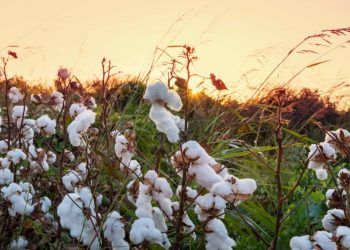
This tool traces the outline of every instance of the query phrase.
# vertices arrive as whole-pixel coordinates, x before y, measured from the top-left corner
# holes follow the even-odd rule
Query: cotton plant
[[[336,187],[327,190],[325,194],[326,200],[326,204],[329,209],[322,219],[322,225],[324,230],[315,232],[313,235],[296,236],[290,240],[290,246],[292,250],[326,249],[324,250],[348,249],[350,246],[350,225],[348,221],[350,208],[348,201],[350,198],[350,171],[345,168],[339,171],[336,180]],[[336,162],[338,154],[343,155],[349,155],[348,149],[350,138],[350,133],[346,130],[341,128],[341,129],[326,132],[325,141],[318,144],[313,144],[309,147],[310,151],[308,157],[308,168],[315,170],[317,178],[321,180],[327,179],[329,171],[332,171],[330,164]]]
[[[165,133],[170,143],[175,143],[179,141],[179,135],[180,131],[184,131],[185,125],[185,121],[178,116],[172,114],[167,108],[168,108],[174,111],[180,111],[182,107],[182,102],[180,97],[176,91],[168,88],[166,84],[162,82],[157,82],[147,85],[143,98],[147,101],[152,104],[149,115],[150,119],[154,122],[156,126],[158,131],[163,133]]]
[[[224,223],[216,221],[224,218],[228,203],[232,203],[237,206],[241,201],[245,200],[256,190],[257,186],[255,180],[251,179],[241,179],[229,174],[226,168],[220,164],[203,149],[197,141],[188,141],[181,145],[181,151],[175,152],[171,159],[172,164],[181,177],[185,168],[188,167],[188,178],[196,182],[198,185],[207,190],[207,193],[203,195],[198,195],[193,198],[195,205],[195,211],[199,221],[203,221],[204,225],[210,224],[213,232],[217,232],[217,234],[206,233],[207,244],[206,249],[230,249],[236,245],[235,241],[228,236],[227,230],[223,231]],[[193,197],[195,193],[191,194],[190,190],[185,189],[185,196],[189,195]],[[218,237],[220,240],[215,242],[210,239]],[[211,223],[212,219],[215,221]]]

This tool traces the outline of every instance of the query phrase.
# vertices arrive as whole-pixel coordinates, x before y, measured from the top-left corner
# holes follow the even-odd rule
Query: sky
[[[82,80],[95,79],[101,76],[100,62],[103,57],[110,59],[117,69],[131,75],[147,73],[156,46],[165,48],[169,45],[187,44],[195,47],[199,59],[193,69],[196,73],[206,76],[213,72],[225,82],[229,88],[227,92],[239,99],[248,98],[271,71],[288,52],[295,45],[308,36],[330,28],[350,27],[350,1],[346,0],[248,0],[179,0],[175,1],[159,0],[136,1],[102,0],[63,0],[59,1],[39,0],[0,0],[0,55],[6,54],[9,46],[20,46],[12,49],[18,53],[19,59],[12,62],[9,67],[10,75],[22,75],[26,80],[50,84],[55,76],[59,67],[67,67]],[[350,76],[349,58],[350,48],[339,48],[319,59],[331,60],[327,63],[306,70],[290,84],[295,87],[319,88],[321,93],[329,93],[337,84],[348,81]],[[284,83],[301,68],[316,60],[319,54],[294,54],[272,77],[268,85]],[[335,96],[348,95],[350,92],[345,86],[331,93]],[[165,69],[159,68],[152,76],[153,80],[161,79]],[[335,37],[334,44],[350,38]],[[172,50],[175,55],[179,52]]]

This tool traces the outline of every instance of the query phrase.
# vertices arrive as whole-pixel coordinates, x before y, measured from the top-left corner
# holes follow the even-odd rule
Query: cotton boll
[[[162,210],[167,216],[171,217],[173,213],[172,207],[172,203],[170,199],[170,198],[173,194],[172,190],[167,180],[163,177],[159,178],[157,173],[153,170],[149,170],[145,175],[145,184],[148,186],[152,186],[151,191],[152,189],[152,196],[157,202]]]
[[[23,237],[21,236],[16,239],[14,239],[11,243],[9,247],[10,250],[23,250],[27,249],[28,241]]]
[[[93,111],[89,110],[83,110],[79,115],[75,117],[74,121],[67,127],[67,131],[69,135],[70,143],[74,146],[78,147],[84,145],[81,134],[82,132],[86,132],[89,127],[95,122],[95,118],[96,114]]]
[[[24,145],[27,147],[32,144],[33,144],[34,134],[34,129],[26,125],[22,128],[22,138],[20,138]]]
[[[177,92],[173,90],[169,90],[168,86],[165,83],[161,82],[157,82],[147,85],[147,87],[144,95],[143,98],[153,104],[160,101],[166,103],[169,108],[173,110],[178,111],[182,108],[182,104],[181,99]]]
[[[224,224],[218,219],[211,219],[206,225],[206,231],[209,232],[205,234],[206,241],[207,241],[206,245],[206,249],[211,250],[217,249],[220,250],[228,250],[232,249],[232,247],[236,246],[236,242],[231,238],[228,235],[227,229],[226,228]]]
[[[156,229],[155,225],[152,219],[148,218],[141,218],[134,221],[130,233],[130,239],[133,243],[138,245],[143,243],[144,242],[156,243],[162,245],[163,241],[163,237],[161,233],[158,229]]]
[[[87,165],[85,162],[80,163],[76,168],[76,171],[80,176],[82,180],[85,180],[87,176],[88,172]]]
[[[70,106],[69,111],[69,113],[72,118],[74,118],[81,113],[87,109],[82,103],[74,103]]]
[[[337,152],[342,152],[343,150],[344,145],[349,145],[350,143],[350,133],[348,130],[341,128],[340,128],[335,131],[331,131],[327,132],[325,138],[325,142],[330,143],[335,148]]]
[[[332,234],[328,232],[324,231],[317,231],[313,237],[314,241],[313,245],[316,246],[320,247],[321,249],[330,250],[337,250],[337,246],[335,242],[332,239]]]
[[[117,211],[113,211],[107,215],[107,217],[103,225],[104,232],[104,236],[111,244],[113,250],[120,250],[118,249],[128,250],[129,248],[129,244],[124,240],[125,236],[125,232],[124,225],[121,221],[122,217]]]
[[[115,141],[115,153],[117,157],[121,159],[121,163],[120,166],[122,170],[126,167],[128,167],[130,163],[132,156],[133,158],[133,154],[131,151],[131,144],[127,138],[123,135],[121,134],[117,134]]]
[[[1,188],[1,192],[4,199],[5,199],[11,203],[11,207],[8,208],[8,213],[9,211],[10,216],[15,217],[17,214],[22,215],[27,215],[31,214],[34,210],[36,204],[32,205],[32,195],[31,193],[24,190],[22,186],[24,186],[24,188],[26,183],[19,183],[23,185],[21,186],[16,183],[11,183],[9,186]]]
[[[340,221],[344,219],[345,217],[344,210],[340,209],[331,209],[333,210],[328,210],[327,213],[322,220],[322,224],[324,229],[327,231],[332,232],[336,230],[338,224],[337,221]]]
[[[176,123],[173,118],[173,116],[166,108],[161,105],[157,103],[156,103],[152,105],[149,115],[150,119],[154,122],[156,126],[158,131],[167,135],[169,142],[174,143],[178,142],[180,130],[177,124],[181,125],[181,123]]]
[[[142,177],[141,167],[137,160],[131,160],[127,169],[132,173],[132,178],[136,179]],[[122,163],[121,165],[121,168],[122,170],[126,168],[125,167]]]
[[[1,140],[0,143],[0,153],[6,153],[8,150],[8,144],[6,140]]]
[[[16,120],[27,116],[27,114],[28,108],[25,106],[21,105],[17,105],[12,108],[12,115],[11,113],[12,119],[16,121]]]
[[[74,121],[76,124],[75,123],[75,128],[77,131],[78,132],[82,132],[87,130],[95,121],[96,114],[93,111],[89,110],[85,110],[79,114],[75,119]]]
[[[38,127],[39,131],[47,135],[54,135],[56,132],[56,120],[50,119],[51,118],[47,115],[44,115],[40,117],[36,120],[37,129]]]
[[[14,180],[14,176],[12,172],[11,173],[10,169],[6,168],[0,168],[0,185],[7,185],[13,182]]]
[[[204,164],[211,165],[216,164],[215,160],[204,150],[198,142],[194,141],[188,141],[182,145],[182,150],[185,155],[186,158],[195,164],[200,164],[198,165]]]
[[[153,207],[153,214],[152,218],[155,224],[155,226],[161,233],[167,232],[168,229],[166,223],[165,224],[165,219],[162,211],[157,207]]]
[[[138,196],[139,186],[139,182],[136,180],[131,180],[127,185],[127,197],[128,201],[134,205],[136,204],[136,201]]]
[[[149,194],[148,191],[149,187],[148,186],[141,183],[139,185],[139,195],[136,201],[136,204],[135,204],[137,208],[135,212],[136,216],[139,218],[146,218],[144,217],[152,218],[152,212],[153,210],[151,202],[152,202],[152,198]]]
[[[71,192],[73,191],[75,186],[81,181],[81,177],[76,171],[72,170],[71,170],[67,172],[67,174],[62,177],[62,181],[66,189],[66,190]]]
[[[257,188],[257,186],[256,181],[252,179],[247,178],[245,179],[239,179],[238,182],[238,193],[240,194],[244,194],[249,195],[253,193],[254,193]]]
[[[96,216],[98,216],[94,210],[91,206],[89,207],[92,215],[90,218],[86,218],[82,210],[82,209],[86,208],[83,201],[86,197],[82,197],[77,193],[70,193],[64,196],[62,201],[57,208],[57,214],[60,218],[60,223],[63,228],[69,229],[71,236],[82,241],[83,245],[90,246],[90,249],[99,249],[98,232],[96,232],[97,228],[96,221]]]
[[[8,92],[8,97],[12,104],[13,102],[13,104],[23,99],[23,95],[19,92],[18,88],[14,87],[11,87]]]
[[[50,103],[55,111],[57,111],[61,112],[63,107],[64,101],[64,97],[62,93],[57,91],[54,91],[51,95],[50,99]]]
[[[11,163],[11,162],[8,158],[4,157],[6,158],[0,158],[0,164],[1,168],[9,168]]]
[[[186,197],[187,199],[194,200],[196,198],[198,194],[196,190],[191,188],[192,187],[187,186],[186,189]],[[179,185],[176,190],[176,196],[180,197],[181,193],[182,187],[183,186]]]
[[[349,249],[350,247],[350,228],[346,226],[339,226],[336,231],[336,236],[340,241],[341,244],[344,248]]]
[[[49,210],[51,206],[51,200],[47,197],[42,197],[40,200],[41,210],[43,213],[47,213]]]
[[[316,171],[316,175],[319,180],[326,180],[328,176],[328,174],[326,170],[324,169],[317,169]]]
[[[33,129],[37,130],[36,123],[37,122],[33,119],[23,118],[22,120],[22,117],[16,120],[16,125],[18,129],[20,129],[24,130],[24,127],[29,127]]]
[[[208,194],[198,196],[196,200],[196,204],[195,211],[198,216],[198,221],[203,221],[207,220],[209,216],[218,216],[218,218],[224,218],[224,213],[226,206],[226,201],[222,198],[220,196],[216,196],[210,193],[206,193]]]
[[[304,235],[306,236],[299,236],[301,237],[296,236],[294,237],[290,240],[290,244],[291,250],[312,250],[312,244],[310,240],[310,236],[308,235]]]
[[[85,98],[84,101],[84,105],[90,109],[95,109],[97,107],[95,98],[91,96],[89,96]]]
[[[196,164],[191,164],[188,170],[188,174],[191,176],[194,176],[195,179],[198,184],[208,190],[210,190],[214,184],[219,182],[222,181],[222,177],[215,172],[209,165],[205,164],[200,164],[202,165]]]
[[[26,158],[26,156],[24,152],[20,149],[16,149],[18,148],[14,149],[10,151],[9,150],[6,157],[9,159],[7,160],[9,160],[14,164],[18,164],[21,160],[25,160]]]
[[[57,157],[55,153],[51,151],[47,151],[47,162],[50,164],[52,164],[56,162],[56,159]]]
[[[70,162],[74,162],[75,160],[75,155],[73,154],[74,153],[68,150],[65,150],[65,155],[68,159]]]

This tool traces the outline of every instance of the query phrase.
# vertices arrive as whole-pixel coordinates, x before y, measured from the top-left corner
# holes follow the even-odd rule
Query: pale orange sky
[[[169,1],[161,0],[128,1],[108,0],[63,0],[59,1],[39,0],[0,0],[0,53],[6,53],[8,44],[32,48],[29,50],[17,49],[20,59],[12,63],[10,74],[24,75],[25,79],[50,83],[55,76],[59,66],[66,66],[82,79],[92,79],[100,74],[100,62],[102,57],[108,57],[118,69],[130,74],[137,74],[147,71],[153,50],[157,46],[164,47],[170,44],[189,44],[195,46],[200,59],[196,65],[196,71],[204,76],[214,72],[225,81],[236,97],[243,98],[250,95],[249,87],[257,86],[287,52],[292,47],[305,37],[328,28],[350,27],[350,0],[344,0],[265,0],[196,0],[192,1],[186,0]],[[333,59],[330,63],[306,72],[294,81],[295,86],[317,87],[326,92],[337,82],[349,80],[350,73],[349,60],[350,48],[329,55],[324,59]],[[288,62],[284,70],[277,73],[273,80],[280,82],[312,59],[309,55],[297,55]],[[170,26],[183,14],[183,19],[177,23],[170,33],[163,37]],[[241,76],[251,69],[255,69],[245,80]],[[346,94],[350,93],[347,89],[342,89],[339,93]],[[155,72],[152,78],[159,78],[159,72]]]

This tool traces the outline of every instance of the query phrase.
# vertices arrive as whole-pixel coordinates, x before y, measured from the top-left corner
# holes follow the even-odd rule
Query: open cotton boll
[[[159,231],[163,233],[167,232],[168,228],[167,227],[163,213],[158,207],[153,207],[153,214],[152,218],[155,224],[155,226]]]
[[[228,235],[227,229],[221,220],[215,218],[215,219],[210,220],[206,225],[206,231],[209,232],[205,234],[205,238],[207,242],[206,245],[206,249],[209,250],[230,250],[233,248],[232,247],[236,246],[236,242],[231,238]]]
[[[238,189],[238,193],[240,194],[244,194],[249,195],[253,193],[254,193],[257,188],[257,185],[255,180],[254,179],[246,178],[244,179],[238,179],[238,184],[237,182]]]
[[[13,182],[14,180],[14,176],[12,172],[11,173],[10,169],[6,168],[0,168],[0,185],[7,185]]]
[[[6,158],[0,158],[0,167],[3,168],[9,168],[11,163],[11,162],[8,158],[4,157]]]
[[[49,210],[51,206],[51,200],[47,197],[42,197],[40,200],[41,210],[43,213],[47,213]]]
[[[16,239],[14,239],[11,243],[9,247],[10,250],[23,250],[27,249],[28,241],[23,237],[21,236]]]
[[[320,180],[326,180],[328,176],[327,170],[323,169],[316,169],[316,177]]]
[[[96,114],[92,111],[90,110],[86,110],[82,112],[77,116],[76,116],[72,123],[67,127],[67,131],[69,136],[70,142],[72,145],[77,147],[83,145],[82,137],[81,134],[82,132],[86,132],[89,127],[95,122],[95,118]]]
[[[336,231],[336,237],[339,239],[342,246],[347,249],[350,249],[350,228],[346,226],[339,226]]]
[[[79,164],[78,165],[75,170],[76,170],[76,171],[80,176],[82,180],[85,180],[87,176],[88,172],[87,165],[85,162],[83,162]]]
[[[134,160],[131,160],[128,166],[124,166],[124,164],[120,164],[122,170],[123,170],[127,169],[131,174],[132,178],[136,179],[142,177],[141,167],[138,161]]]
[[[198,220],[201,221],[206,221],[209,216],[213,216],[214,215],[219,217],[217,218],[224,218],[225,214],[224,213],[226,206],[226,201],[222,198],[220,196],[216,196],[210,193],[206,193],[208,194],[198,196],[196,200],[196,204],[195,211],[198,216]]]
[[[174,143],[178,142],[179,138],[180,128],[179,130],[178,124],[182,129],[183,127],[181,121],[178,120],[177,119],[175,123],[174,117],[165,107],[157,103],[153,104],[152,105],[149,115],[150,119],[154,122],[158,131],[162,133],[166,134],[167,137],[169,142]]]
[[[103,225],[103,228],[104,236],[111,244],[113,250],[117,250],[121,249],[123,250],[127,250],[130,248],[128,243],[124,240],[125,236],[125,232],[124,225],[121,221],[122,217],[117,211],[113,211],[107,215],[107,217]]]
[[[0,140],[0,153],[4,153],[8,151],[8,144],[6,140]]]
[[[217,183],[223,180],[221,176],[216,173],[214,169],[207,164],[191,164],[188,170],[188,174],[191,176],[195,176],[194,177],[197,183],[201,186],[205,188],[209,191],[215,183]]]
[[[189,199],[194,200],[196,198],[198,194],[196,190],[191,188],[192,187],[187,186],[186,189],[186,198]],[[176,196],[180,197],[182,188],[182,185],[179,185],[176,190]]]
[[[342,152],[343,150],[344,145],[350,145],[350,133],[348,130],[341,128],[340,128],[335,131],[331,131],[327,132],[325,138],[325,142],[330,143],[335,148],[337,152]]]
[[[13,102],[13,104],[23,99],[23,96],[18,89],[19,88],[13,87],[11,87],[8,92],[8,97],[12,104]]]
[[[118,132],[115,139],[115,153],[117,157],[121,159],[121,163],[120,166],[122,170],[126,167],[128,167],[130,163],[132,156],[133,158],[133,154],[131,151],[131,147],[130,143],[126,137]]]
[[[173,194],[172,190],[167,180],[168,179],[166,179],[162,177],[158,177],[158,174],[153,170],[149,170],[145,175],[145,184],[153,187],[151,188],[152,192],[152,196],[158,203],[163,212],[168,216],[171,217],[173,213],[172,207],[172,203],[170,199]]]
[[[344,210],[340,209],[331,209],[333,210],[328,210],[327,213],[322,220],[322,224],[324,229],[327,231],[331,232],[335,231],[338,225],[339,225],[339,221],[343,220],[345,217]]]
[[[149,187],[148,186],[141,183],[139,185],[139,194],[136,201],[136,204],[135,204],[137,208],[135,211],[136,216],[139,218],[146,218],[144,217],[152,218],[153,214],[152,216],[153,208],[151,202],[152,202],[152,198],[149,194],[149,190],[148,192]]]
[[[69,170],[62,178],[62,181],[67,191],[68,191],[72,192],[77,184],[82,180],[81,176],[77,172],[73,170]]]
[[[69,111],[69,113],[72,118],[76,117],[78,115],[84,111],[88,109],[81,103],[74,103],[70,106]]]
[[[147,85],[147,87],[144,95],[143,98],[153,104],[157,102],[163,102],[171,109],[175,111],[179,111],[182,107],[182,102],[180,97],[177,92],[173,90],[169,90],[168,86],[165,83],[161,82],[157,82]]]
[[[20,139],[26,147],[27,147],[32,144],[33,144],[34,140],[34,129],[32,127],[25,125],[22,129],[22,137]]]
[[[18,164],[21,160],[25,160],[26,158],[26,156],[24,152],[20,149],[16,148],[17,149],[14,149],[10,151],[9,150],[6,156],[10,162],[11,161],[14,164]]]
[[[211,166],[215,164],[216,164],[215,160],[211,157],[199,143],[195,141],[188,141],[182,145],[182,150],[185,155],[186,158],[195,164],[207,164]]]
[[[314,234],[313,239],[314,239],[313,246],[316,247],[316,246],[322,249],[329,250],[337,250],[337,243],[332,240],[333,236],[331,233],[324,231],[318,231]],[[314,247],[313,249],[315,249]]]
[[[309,149],[310,151],[308,155],[308,159],[310,160],[309,164],[309,168],[315,169],[324,166],[322,165],[328,161],[337,159],[336,158],[336,152],[330,143],[323,142],[319,144],[318,145],[314,144],[310,145]]]
[[[45,134],[50,135],[54,135],[56,132],[56,120],[52,119],[47,115],[43,115],[36,120],[36,124],[39,131],[44,133]]]
[[[140,218],[136,220],[135,220],[130,231],[130,239],[133,243],[138,245],[144,243],[142,242],[156,243],[160,245],[164,245],[162,244],[163,240],[163,237],[161,233],[155,226],[155,224],[151,218]]]
[[[308,235],[304,235],[306,236],[299,236],[301,237],[296,236],[294,237],[290,240],[290,244],[291,250],[312,250],[312,242],[310,240],[310,236]]]
[[[95,109],[97,106],[95,98],[91,96],[89,96],[85,98],[84,101],[84,105],[90,109]]]
[[[87,246],[91,249],[99,249],[99,236],[98,231],[97,233],[98,228],[96,224],[96,216],[98,216],[95,211],[90,209],[91,215],[89,218],[85,217],[82,209],[86,208],[83,201],[81,196],[77,193],[70,193],[64,196],[62,201],[57,208],[57,214],[60,218],[60,222],[62,227],[68,229],[70,232],[70,236],[82,241],[83,245]]]
[[[16,120],[27,116],[27,114],[28,108],[25,106],[21,105],[17,105],[12,108],[12,111],[11,116],[14,121],[16,121]]]
[[[18,129],[28,126],[27,127],[33,128],[31,129],[37,130],[36,124],[36,120],[32,119],[24,118],[20,118],[16,120],[16,125]]]
[[[47,151],[46,156],[47,154],[47,162],[50,164],[52,164],[56,162],[57,157],[55,153],[51,151]]]
[[[55,91],[51,94],[50,99],[50,103],[52,107],[55,111],[57,111],[61,112],[61,111],[63,107],[64,101],[64,97],[62,93],[57,91]]]
[[[69,161],[73,163],[75,160],[75,155],[73,154],[74,153],[68,150],[65,150],[65,155],[68,159]]]
[[[11,183],[9,186],[1,188],[1,192],[4,199],[5,199],[11,203],[11,207],[8,207],[8,211],[10,215],[10,216],[15,217],[17,214],[22,215],[26,215],[31,214],[34,210],[36,204],[32,205],[32,197],[31,193],[27,192],[24,191],[21,185],[19,185],[16,183]]]

